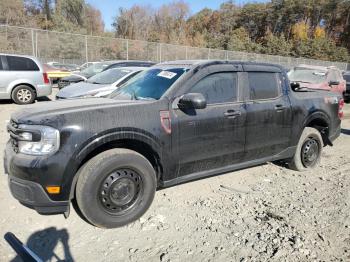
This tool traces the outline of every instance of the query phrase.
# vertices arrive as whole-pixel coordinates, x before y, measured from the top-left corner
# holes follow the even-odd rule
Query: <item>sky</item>
[[[163,4],[171,3],[174,0],[155,0],[151,1],[143,0],[87,0],[85,1],[101,11],[102,15],[105,25],[105,30],[111,31],[112,29],[113,18],[115,17],[120,7],[129,8],[136,4],[141,5],[150,5],[155,8],[159,7]],[[218,9],[223,2],[227,2],[227,0],[186,0],[185,2],[189,4],[190,8],[192,14],[197,12],[206,7],[213,9]],[[243,3],[249,1],[243,0],[237,0],[233,2],[235,2],[238,4]],[[260,2],[264,0],[258,0],[253,2]]]

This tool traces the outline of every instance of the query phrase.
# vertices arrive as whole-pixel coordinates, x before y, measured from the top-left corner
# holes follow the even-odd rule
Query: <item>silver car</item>
[[[36,98],[50,95],[52,92],[52,88],[50,80],[41,63],[36,58],[28,56],[13,55],[0,53],[0,99],[11,99],[18,104],[29,104],[34,102]]]
[[[106,97],[123,84],[140,72],[147,69],[146,67],[121,67],[117,68],[112,68],[97,74],[89,78],[85,81],[69,85],[58,92],[56,96],[57,99],[80,98],[89,97]]]

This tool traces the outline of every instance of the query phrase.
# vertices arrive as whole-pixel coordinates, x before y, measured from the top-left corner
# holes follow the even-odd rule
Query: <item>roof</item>
[[[138,67],[134,66],[136,67],[132,66],[134,67],[119,67],[108,69],[109,70],[127,70],[135,72],[136,71],[140,71],[148,69],[150,67]]]
[[[174,61],[170,61],[157,64],[156,67],[167,68],[176,66],[179,67],[192,68],[198,66],[199,66],[203,67],[211,65],[223,65],[227,64],[238,65],[251,65],[275,67],[283,70],[284,69],[282,66],[275,64],[270,63],[252,62],[239,61],[231,60],[176,60]]]
[[[13,54],[0,53],[0,55],[5,56],[10,56],[23,57],[27,58],[36,59],[36,57],[27,55]]]

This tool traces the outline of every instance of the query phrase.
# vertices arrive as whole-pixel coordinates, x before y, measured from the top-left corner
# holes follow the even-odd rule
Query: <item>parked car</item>
[[[87,80],[90,77],[98,73],[108,69],[120,67],[148,67],[153,65],[155,63],[139,61],[128,60],[128,61],[121,60],[119,61],[106,61],[98,63],[95,63],[85,69],[79,73],[73,74],[71,76],[63,78],[59,81],[58,85],[59,89],[60,89],[73,83],[76,83]]]
[[[330,145],[340,134],[340,126],[343,115],[343,99],[336,93],[311,90],[292,89],[285,71],[279,65],[244,62],[218,61],[178,61],[159,64],[140,73],[107,98],[75,99],[51,102],[31,107],[13,114],[8,125],[10,136],[4,156],[5,173],[9,175],[9,186],[13,196],[21,202],[43,214],[69,213],[70,202],[74,198],[82,215],[93,225],[108,228],[123,226],[141,217],[152,203],[156,190],[193,180],[261,164],[269,161],[282,160],[295,170],[302,171],[318,166],[323,146]]]
[[[60,90],[56,95],[56,99],[78,98],[87,97],[106,97],[123,84],[143,70],[148,69],[145,67],[122,67],[120,68],[115,68],[104,71],[95,75],[91,77],[85,81],[70,85]]]
[[[295,82],[300,83],[301,87],[304,87],[312,89],[319,89],[326,90],[338,93],[342,95],[345,93],[346,86],[346,82],[342,76],[341,71],[335,67],[309,66],[311,65],[300,65],[295,67],[290,71],[288,73],[289,78],[291,82]]]
[[[81,64],[83,65],[78,66],[78,71],[81,71],[92,65],[96,63],[101,63],[99,62],[95,61],[97,62],[88,62]]]
[[[27,56],[4,54],[0,54],[0,99],[11,99],[18,104],[29,104],[34,102],[36,98],[50,95],[52,91],[52,88],[50,80],[42,64],[35,57]]]
[[[79,67],[77,65],[73,64],[67,64],[56,62],[48,62],[47,65],[51,66],[58,69],[66,70],[71,72],[76,71],[78,71]]]
[[[46,72],[52,83],[57,83],[57,81],[61,78],[66,77],[71,75],[72,73],[67,70],[57,68],[48,64],[43,64],[44,71]]]
[[[346,103],[350,103],[350,71],[348,71],[343,74],[343,78],[345,79],[346,83],[346,90],[344,94],[344,99]]]
[[[61,78],[58,82],[58,88],[61,89],[71,84],[76,83],[83,81],[86,81],[89,77],[93,76],[98,73],[102,72],[104,68],[105,68],[112,62],[98,62],[100,63],[95,63],[78,73],[73,73],[69,76]]]

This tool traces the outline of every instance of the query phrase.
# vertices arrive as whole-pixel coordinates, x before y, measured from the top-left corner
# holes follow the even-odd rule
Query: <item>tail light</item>
[[[339,101],[338,108],[338,115],[340,119],[343,119],[344,117],[344,111],[343,111],[345,103],[343,98],[342,97]]]
[[[43,77],[45,85],[46,84],[50,84],[50,80],[47,73],[43,73]]]

